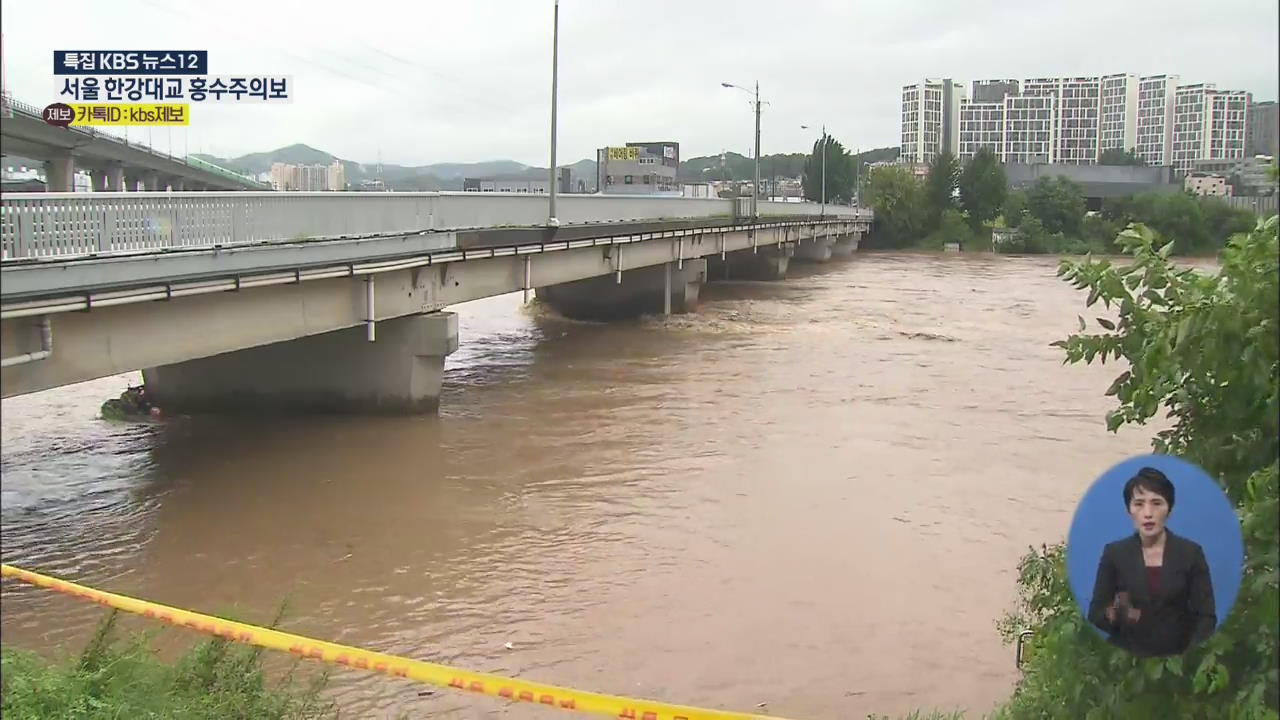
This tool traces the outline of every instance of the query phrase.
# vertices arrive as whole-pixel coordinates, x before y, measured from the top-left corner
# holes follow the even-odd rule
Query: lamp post
[[[758,204],[760,189],[760,128],[761,102],[759,96],[758,80],[753,90],[727,82],[721,82],[722,86],[728,88],[736,88],[753,95],[755,119],[755,157],[752,212],[753,217],[758,217]]]
[[[826,179],[826,175],[825,171],[826,167],[827,145],[828,145],[827,135],[825,129],[825,123],[822,127],[821,150],[822,154],[821,171],[821,215],[825,217]],[[801,129],[809,129],[809,126],[801,125]]]
[[[553,25],[553,51],[550,132],[550,167],[549,204],[548,227],[555,227],[559,225],[556,210],[557,187],[556,156],[557,130],[557,97],[558,75],[558,11],[559,1],[555,0],[554,4]]]

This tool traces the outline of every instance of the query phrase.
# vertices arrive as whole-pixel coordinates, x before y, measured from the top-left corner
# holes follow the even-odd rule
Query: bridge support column
[[[180,192],[185,190],[185,181],[181,178],[174,178],[170,183],[170,190]]]
[[[376,342],[367,342],[365,325],[142,371],[147,391],[153,402],[167,412],[305,412],[367,414],[405,414],[434,413],[438,407],[445,358],[458,347],[457,318],[455,313],[439,312],[380,321],[376,325]]]
[[[835,242],[832,246],[832,257],[846,257],[850,256],[856,251],[859,244],[860,238],[859,234],[855,232],[837,238]]]
[[[60,153],[45,161],[46,187],[49,192],[72,192],[74,188],[74,182],[75,168],[73,156],[68,152]]]
[[[784,279],[794,250],[790,242],[782,245],[773,245],[758,248],[755,252],[751,250],[744,250],[728,253],[724,261],[714,256],[710,259],[711,265],[708,271],[708,276],[715,279],[738,280],[759,280],[774,281]]]
[[[121,192],[125,190],[125,177],[123,165],[112,165],[106,171],[107,181],[107,185],[110,191],[117,192]]]
[[[707,278],[707,261],[703,259],[685,259],[681,268],[674,262],[669,264],[669,281],[667,265],[657,265],[623,271],[621,284],[613,274],[544,287],[535,288],[538,301],[545,302],[559,313],[569,318],[601,321],[634,317],[644,314],[665,312],[686,313],[695,311],[701,286]],[[670,291],[664,297],[664,290]]]
[[[152,192],[160,190],[160,178],[159,173],[153,171],[142,174],[143,190]]]
[[[108,190],[108,185],[109,177],[107,171],[95,169],[90,171],[90,175],[92,184],[92,190],[95,192],[103,192]]]
[[[821,235],[816,237],[802,240],[797,243],[795,251],[795,259],[809,262],[824,263],[830,260],[832,256],[832,250],[835,240],[831,236]]]

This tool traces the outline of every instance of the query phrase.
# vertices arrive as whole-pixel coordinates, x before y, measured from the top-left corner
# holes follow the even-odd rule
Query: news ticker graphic
[[[185,126],[190,124],[190,106],[186,104],[70,104],[56,103],[45,107],[42,118],[50,125],[64,126]]]
[[[0,576],[15,578],[35,586],[50,589],[98,604],[228,640],[289,653],[295,656],[493,697],[515,702],[529,702],[557,709],[608,716],[630,720],[781,720],[776,717],[692,707],[585,691],[515,679],[370,651],[220,618],[100,590],[4,564],[0,566]]]
[[[177,50],[155,51],[121,50],[115,51],[93,50],[54,50],[53,55],[54,75],[126,74],[131,75],[208,75],[208,51]]]
[[[208,50],[54,50],[53,65],[55,102],[44,109],[44,118],[48,124],[62,126],[101,125],[187,125],[190,121],[190,109],[185,103],[231,103],[238,104],[291,102],[292,77],[287,75],[209,75]],[[105,103],[120,103],[121,112],[103,110]],[[77,109],[82,105],[90,109],[82,116]]]

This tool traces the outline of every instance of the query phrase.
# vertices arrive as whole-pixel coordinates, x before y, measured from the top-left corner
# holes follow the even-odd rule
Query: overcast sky
[[[1072,2],[915,0],[795,2],[660,0],[641,2],[561,0],[558,161],[566,163],[594,156],[594,148],[640,140],[677,140],[683,157],[751,149],[753,123],[747,93],[720,87],[722,80],[748,86],[758,80],[764,101],[762,153],[806,151],[816,135],[799,126],[823,124],[850,149],[898,145],[901,86],[925,77],[952,77],[968,85],[971,79],[1098,75],[1117,72],[1180,74],[1184,83],[1215,82],[1219,88],[1251,91],[1257,100],[1277,98],[1277,0],[1076,0]],[[53,49],[208,49],[211,74],[292,75],[294,84],[292,104],[194,105],[190,130],[151,130],[153,146],[234,156],[301,142],[350,160],[418,164],[509,159],[545,167],[548,159],[553,0],[315,2],[300,0],[141,0],[3,2],[4,85],[19,99],[41,107],[54,99]],[[147,128],[132,128],[130,139],[146,135]]]

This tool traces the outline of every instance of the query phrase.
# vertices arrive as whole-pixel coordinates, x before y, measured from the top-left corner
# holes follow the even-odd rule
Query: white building
[[[940,79],[925,79],[920,83],[904,86],[902,90],[901,141],[901,161],[909,163],[929,163],[945,149],[955,155],[959,153],[960,102],[965,98],[964,86],[948,78]]]
[[[1178,171],[1187,172],[1193,168],[1198,159],[1240,159],[1244,157],[1249,94],[1241,91],[1220,91],[1211,83],[1177,87],[1172,136],[1172,154],[1171,163]]]
[[[1005,128],[1000,154],[1001,160],[1006,163],[1057,163],[1055,129],[1056,99],[1052,96],[1009,96],[1005,98]]]
[[[1099,155],[1107,150],[1136,151],[1137,143],[1137,122],[1139,95],[1139,80],[1135,74],[1114,74],[1101,77],[1101,120],[1099,136]]]
[[[1175,75],[1157,75],[1140,78],[1137,123],[1137,154],[1147,165],[1156,166],[1170,165],[1172,161],[1172,150],[1175,101],[1179,77]]]
[[[1184,180],[1184,190],[1203,196],[1228,196],[1232,194],[1226,178],[1219,175],[1195,174],[1189,174]]]

